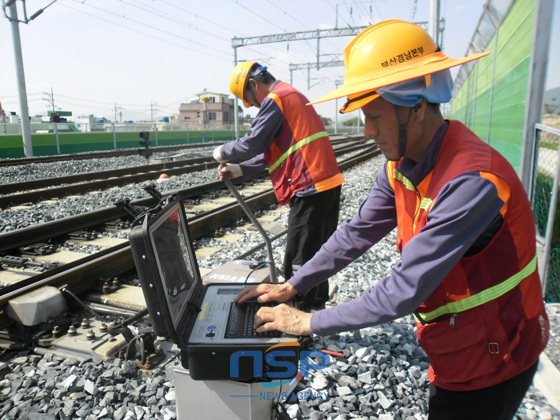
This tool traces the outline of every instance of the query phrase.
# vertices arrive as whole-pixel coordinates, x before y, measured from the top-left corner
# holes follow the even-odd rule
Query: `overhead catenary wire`
[[[204,17],[182,7],[176,5],[166,0],[160,0],[160,2],[188,14],[193,15],[197,19],[204,21],[206,25],[216,26],[218,30],[227,30],[231,34],[238,36],[243,35],[239,31],[228,26],[223,24],[223,22],[217,23],[210,19],[204,18]],[[251,51],[257,52],[255,49],[247,48]],[[196,31],[201,31],[198,25]],[[228,38],[227,43],[228,41],[228,45],[230,41]]]
[[[164,38],[127,26],[121,24],[87,12],[83,10],[71,7],[65,4],[63,6],[81,13],[85,14],[94,18],[102,20],[111,24],[131,31],[136,32],[151,38],[155,38],[161,41],[171,44],[225,61],[229,61],[227,57],[231,56],[229,52],[219,50],[214,46],[207,45],[162,29],[125,16],[120,16],[115,13],[79,0],[72,0],[75,2],[94,9],[98,11],[120,19],[124,19],[130,22],[149,28],[154,31],[160,33],[191,43],[204,47],[207,50],[198,50],[184,44]],[[225,54],[223,57],[213,54],[209,51]]]
[[[219,36],[214,32],[201,29],[200,27],[182,19],[179,19],[177,16],[165,13],[155,8],[148,6],[143,7],[136,5],[130,3],[125,0],[120,0],[121,3],[126,4],[150,14],[151,14],[187,27],[207,35],[226,42],[230,41],[226,37]],[[137,2],[139,0],[131,0]]]
[[[231,62],[231,53],[226,51],[217,49],[215,45],[209,45],[196,41],[191,38],[186,38],[170,31],[164,30],[125,15],[121,15],[79,0],[72,0],[75,2],[84,5],[111,16],[121,18],[133,23],[146,27],[157,32],[177,38],[182,39],[188,42],[204,47],[206,50],[200,50],[160,37],[155,37],[160,40],[208,56]],[[143,31],[120,24],[93,14],[88,13],[82,10],[77,9],[64,5],[69,8],[126,29],[143,34],[148,37],[153,38],[154,36]],[[207,31],[203,31],[194,25],[182,22],[182,25],[200,32],[207,34]],[[160,13],[160,17],[177,23],[177,19],[172,19]],[[218,57],[209,51],[223,53],[224,57]],[[152,10],[147,13],[157,16],[153,10]],[[222,38],[217,39],[223,39],[229,46],[229,40]],[[268,58],[269,60],[277,55],[270,55]],[[121,2],[136,7],[132,5],[121,0]],[[225,58],[226,56],[230,58]]]
[[[162,42],[229,63],[233,62],[231,52],[228,48],[231,40],[218,35],[218,31],[211,31],[212,25],[221,28],[232,26],[206,18],[168,0],[158,0],[158,2],[137,0],[122,0],[118,3],[123,8],[101,8],[98,2],[78,0],[51,1],[52,9],[62,7],[110,24],[123,30],[139,34],[157,42]],[[267,47],[258,49],[246,47],[247,59],[255,59],[271,66],[273,73],[282,75],[278,78],[285,80],[287,76],[284,64],[289,64],[306,55],[296,50],[288,53]],[[57,104],[63,106],[80,105],[113,114],[116,101],[122,107],[146,110],[150,107],[145,104],[126,104],[121,102],[117,96],[108,101],[103,102],[61,95],[57,92]],[[259,9],[250,10],[239,1],[231,0],[234,4],[271,26],[279,28],[281,27]],[[209,36],[218,41],[224,41],[224,47],[220,48],[221,42],[211,43],[201,41],[200,37],[196,38],[197,34]],[[298,16],[285,12],[285,16],[296,23],[300,27],[307,27]],[[178,100],[175,106],[165,107],[167,111],[176,113],[182,101]],[[175,26],[189,29],[194,35],[185,35],[185,31],[174,30]],[[3,97],[4,107],[11,106],[9,98]],[[170,23],[159,26],[153,24],[157,21],[163,20]],[[330,79],[325,74],[321,74],[321,80]],[[280,10],[271,0],[267,0],[269,4]],[[229,28],[228,30],[234,33],[239,31]],[[160,4],[159,8],[152,6]],[[182,13],[172,13],[178,10]]]

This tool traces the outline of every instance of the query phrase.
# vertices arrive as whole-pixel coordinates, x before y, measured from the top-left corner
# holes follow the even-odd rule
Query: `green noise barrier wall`
[[[519,173],[522,154],[527,92],[529,81],[530,62],[536,4],[535,0],[516,0],[494,36],[490,39],[486,48],[491,54],[475,62],[467,78],[453,99],[450,113],[447,118],[461,120],[476,134],[505,156]],[[550,302],[560,302],[560,203],[557,204],[556,215],[549,221],[549,216],[553,186],[553,173],[550,169],[555,163],[545,161],[557,155],[559,146],[559,139],[548,132],[540,142],[537,150],[534,186],[531,198],[538,236],[546,239],[548,223],[553,223],[551,244],[546,281],[545,301]]]
[[[451,112],[448,118],[463,121],[471,130],[505,156],[519,173],[521,158],[526,101],[534,20],[535,0],[517,0],[486,48],[491,54],[479,60],[475,65],[468,78],[459,91],[451,104]]]

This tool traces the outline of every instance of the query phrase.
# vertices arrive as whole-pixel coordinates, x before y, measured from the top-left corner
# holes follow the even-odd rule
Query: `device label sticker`
[[[203,304],[201,311],[199,315],[199,320],[203,320],[205,318],[206,312],[208,308],[208,302],[207,302]]]

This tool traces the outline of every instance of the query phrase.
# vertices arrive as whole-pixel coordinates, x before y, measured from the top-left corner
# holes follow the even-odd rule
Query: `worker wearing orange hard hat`
[[[289,84],[275,79],[266,67],[256,62],[242,62],[235,67],[231,75],[229,91],[242,100],[245,107],[256,106],[259,110],[247,135],[216,148],[213,155],[220,162],[228,162],[220,167],[220,175],[250,177],[264,170],[268,171],[279,205],[289,205],[288,228],[283,268],[284,277],[289,278],[317,251],[328,237],[337,229],[341,186],[344,181],[326,130],[320,118],[305,96]],[[324,282],[305,295],[303,305],[306,310],[323,307],[329,297],[328,282]]]
[[[298,335],[313,333],[323,335],[381,324],[411,314],[417,319],[419,343],[430,358],[428,377],[431,382],[428,419],[512,419],[536,373],[539,356],[548,341],[548,324],[537,266],[535,225],[530,204],[517,174],[507,160],[460,122],[443,118],[438,105],[451,99],[452,83],[448,68],[486,56],[485,51],[458,60],[445,56],[421,26],[400,20],[389,20],[374,25],[360,33],[345,49],[345,80],[343,86],[314,102],[348,97],[340,112],[362,109],[365,117],[365,135],[373,138],[387,159],[369,195],[353,218],[345,222],[315,255],[284,285],[258,285],[245,290],[235,299],[239,302],[257,296],[260,302],[283,302],[298,293],[302,294],[341,270],[396,228],[396,245],[401,257],[388,276],[378,279],[375,286],[350,302],[309,314],[284,305],[259,309],[255,322],[258,331],[279,330]]]

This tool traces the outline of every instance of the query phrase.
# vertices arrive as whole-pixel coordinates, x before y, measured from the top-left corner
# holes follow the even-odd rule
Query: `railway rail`
[[[63,155],[43,156],[28,157],[24,158],[0,159],[0,167],[14,166],[35,163],[47,163],[60,161],[77,160],[85,160],[95,158],[101,158],[134,155],[138,155],[138,148],[132,148],[128,149],[124,149],[67,154]],[[197,149],[204,146],[217,146],[224,142],[216,142],[198,143],[167,146],[156,146],[150,148],[154,152],[168,152],[180,150]],[[331,134],[329,137],[333,143],[350,139],[363,137],[359,134]]]
[[[26,158],[0,159],[0,168],[2,167],[22,165],[34,163],[46,163],[71,160],[85,160],[95,158],[102,158],[132,155],[138,154],[138,149],[134,148],[135,149],[124,149],[105,151],[101,151],[81,153],[61,155],[45,156],[39,156]],[[179,150],[200,148],[201,146],[210,145],[217,145],[222,143],[220,142],[213,142],[211,143],[200,143],[183,145],[167,146],[158,146],[150,148],[155,152],[167,152]]]
[[[27,345],[37,345],[37,340],[28,339],[30,333],[14,334],[14,328],[21,331],[21,327],[5,314],[9,302],[48,286],[63,290],[68,299],[80,302],[78,296],[93,289],[97,290],[97,295],[102,295],[104,291],[119,289],[113,282],[120,278],[127,279],[134,275],[135,270],[130,249],[127,238],[131,220],[146,210],[156,205],[161,197],[153,186],[147,187],[150,197],[133,201],[124,200],[108,208],[18,230],[0,235],[0,256],[4,269],[0,271],[0,282],[5,285],[0,290],[0,347],[9,348]],[[189,214],[189,226],[194,240],[213,234],[224,226],[234,224],[244,217],[244,212],[236,201],[231,198],[223,183],[219,181],[170,192],[183,202]],[[93,232],[97,230],[108,229],[121,232],[121,239],[112,239],[112,245],[105,245],[102,250],[92,255],[86,255],[61,263],[56,252],[50,252],[57,242],[68,240],[95,244],[99,237]],[[246,202],[254,212],[275,205],[276,200],[268,178],[261,175],[244,184],[236,183],[244,194]],[[343,171],[380,153],[372,141],[361,140],[357,142],[335,146],[339,155],[339,165]],[[138,314],[143,310],[139,307],[127,309],[114,307],[99,309],[100,301],[97,309],[116,314]],[[55,327],[54,323],[48,326],[40,325],[47,332],[33,334],[36,337],[48,336]],[[70,324],[66,323],[56,328],[60,331],[67,331]],[[5,280],[11,276],[17,280]],[[86,310],[91,310],[91,301]]]
[[[218,163],[210,156],[186,159],[185,154],[161,159],[153,159],[157,162],[132,168],[124,168],[107,171],[79,174],[14,183],[0,184],[0,208],[4,208],[25,203],[32,203],[42,200],[62,197],[74,194],[84,194],[91,191],[107,189],[154,179],[164,171],[168,176],[181,175],[217,167]],[[359,149],[366,139],[342,138],[332,141],[336,153],[341,154],[348,153]]]

